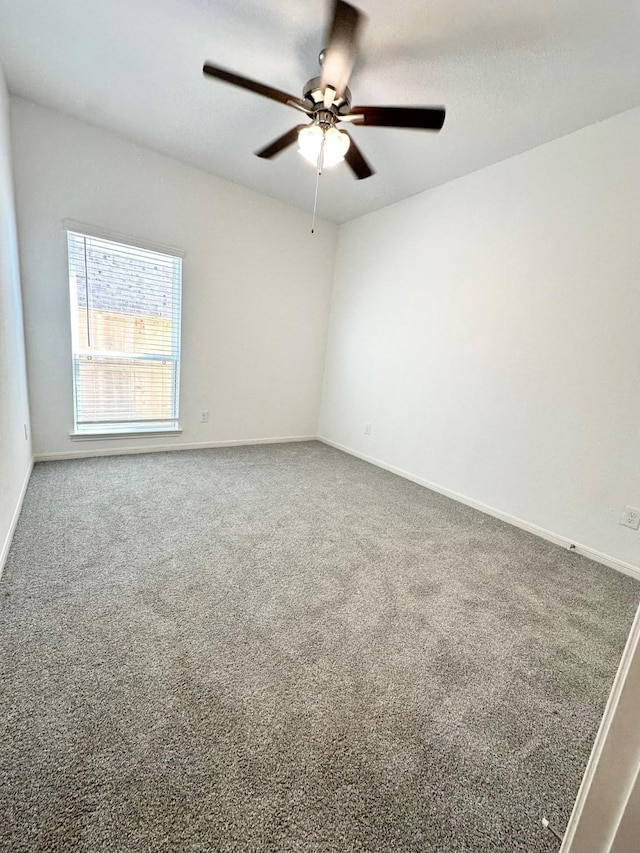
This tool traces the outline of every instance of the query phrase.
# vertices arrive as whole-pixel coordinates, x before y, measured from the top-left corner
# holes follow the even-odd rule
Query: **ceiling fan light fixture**
[[[311,124],[302,128],[298,135],[298,146],[299,153],[313,165],[317,164],[318,157],[323,141],[324,134],[321,127],[316,124]]]
[[[299,150],[303,157],[313,165],[317,165],[321,148],[323,148],[323,155],[322,162],[323,166],[328,167],[343,161],[350,144],[349,136],[334,127],[323,129],[319,124],[311,124],[301,129],[298,136]]]
[[[325,133],[325,137],[323,159],[325,165],[330,166],[343,160],[349,148],[350,143],[350,139],[348,135],[334,127],[330,127]]]

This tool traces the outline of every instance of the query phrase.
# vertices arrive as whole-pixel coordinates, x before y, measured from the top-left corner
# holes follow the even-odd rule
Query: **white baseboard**
[[[389,471],[426,488],[499,519],[567,549],[640,580],[640,567],[631,564],[615,558],[529,522],[439,485],[392,465],[386,463],[321,436],[316,440]]]
[[[318,438],[314,435],[306,435],[304,436],[294,436],[202,442],[197,443],[165,444],[148,445],[143,447],[132,445],[116,446],[105,449],[74,450],[48,453],[41,453],[35,454],[35,461],[40,462],[117,455],[125,455],[171,451],[205,449],[267,444],[290,443],[312,441]]]
[[[3,571],[17,524],[33,467],[34,460],[32,459],[28,467],[20,492],[14,513],[11,520],[10,525],[0,549],[0,578]]]

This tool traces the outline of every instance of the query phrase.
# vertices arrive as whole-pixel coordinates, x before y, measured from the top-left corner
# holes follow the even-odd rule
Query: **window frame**
[[[180,388],[182,352],[182,305],[184,290],[183,262],[186,252],[175,247],[160,244],[71,220],[63,220],[68,287],[71,353],[73,428],[69,436],[74,440],[87,440],[136,437],[180,435]],[[114,243],[119,247],[158,253],[180,262],[174,272],[177,279],[174,283],[179,299],[179,308],[177,322],[172,323],[171,333],[172,345],[172,355],[147,353],[122,353],[114,351],[99,353],[106,357],[156,361],[173,361],[173,379],[174,391],[173,398],[175,417],[163,424],[162,420],[141,419],[137,421],[119,422],[98,421],[88,427],[78,423],[78,408],[77,404],[78,384],[77,380],[80,348],[78,344],[77,319],[73,312],[77,309],[77,293],[72,291],[71,276],[70,234],[80,237],[93,238]]]

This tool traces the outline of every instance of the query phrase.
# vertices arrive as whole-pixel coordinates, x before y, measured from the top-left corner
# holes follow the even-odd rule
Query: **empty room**
[[[378,0],[0,0],[0,852],[5,853],[308,853],[639,853],[640,843],[640,163],[640,7],[628,1],[401,0],[392,7]]]

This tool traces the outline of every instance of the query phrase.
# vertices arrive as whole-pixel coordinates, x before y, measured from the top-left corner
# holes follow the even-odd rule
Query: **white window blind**
[[[117,432],[178,429],[181,295],[181,258],[68,230],[68,244],[73,360],[75,432]]]

